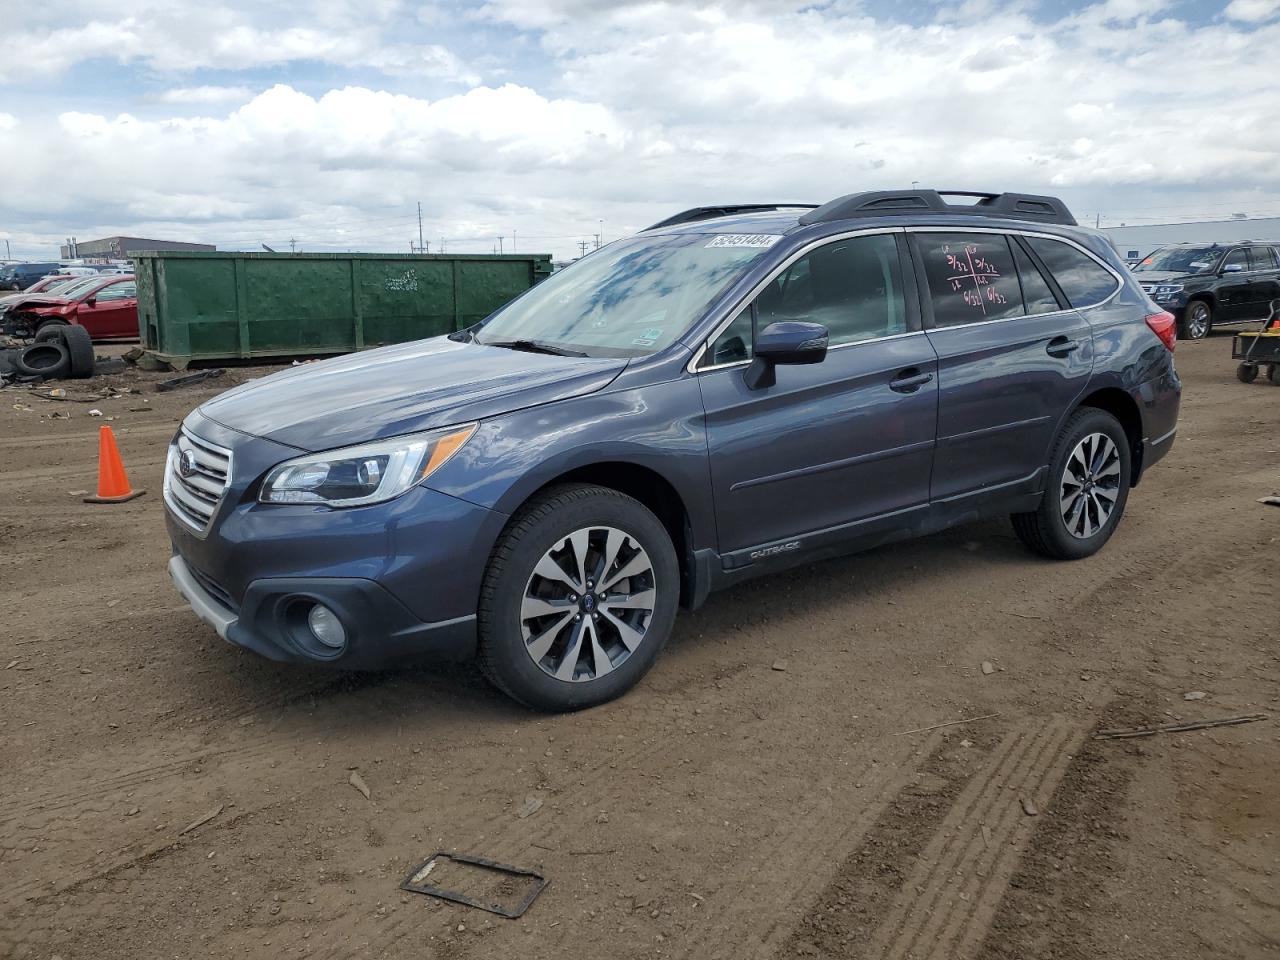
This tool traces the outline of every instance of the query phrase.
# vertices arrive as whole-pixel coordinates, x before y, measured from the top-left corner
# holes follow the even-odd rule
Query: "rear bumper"
[[[1154,439],[1143,439],[1142,467],[1143,473],[1167,454],[1172,447],[1177,432],[1176,427],[1165,435]]]
[[[382,586],[372,580],[350,577],[294,577],[253,580],[237,608],[227,595],[218,593],[178,555],[172,556],[168,568],[173,584],[199,617],[226,641],[276,661],[324,664],[353,669],[377,669],[416,659],[464,660],[474,655],[476,642],[476,619],[474,615],[433,623],[422,622]],[[307,607],[320,602],[336,614],[346,630],[347,642],[342,651],[330,651],[314,641],[306,624]]]

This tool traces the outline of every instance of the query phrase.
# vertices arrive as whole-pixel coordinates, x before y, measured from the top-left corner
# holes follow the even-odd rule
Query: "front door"
[[[881,233],[835,240],[813,250],[782,269],[705,351],[698,376],[703,398],[720,549],[729,565],[747,563],[776,551],[804,550],[854,536],[874,518],[926,510],[937,413],[937,358],[919,327],[914,297],[907,296],[910,268],[900,233]],[[778,320],[803,320],[827,326],[830,348],[823,363],[800,366],[778,365],[775,386],[749,389],[743,375],[752,354],[753,333]]]
[[[1221,278],[1218,288],[1218,303],[1214,313],[1214,321],[1219,322],[1229,322],[1248,318],[1252,316],[1253,282],[1247,251],[1243,248],[1235,248],[1228,252],[1219,268]]]
[[[133,278],[114,282],[100,289],[88,300],[81,302],[77,308],[76,319],[95,338],[138,336],[136,285]]]
[[[919,232],[911,239],[927,282],[926,327],[939,359],[940,398],[937,448],[930,495],[934,502],[957,502],[985,495],[1001,496],[1038,490],[1053,438],[1064,413],[1071,409],[1089,381],[1093,362],[1092,334],[1086,318],[1059,298],[1022,246],[1004,234],[993,232]]]

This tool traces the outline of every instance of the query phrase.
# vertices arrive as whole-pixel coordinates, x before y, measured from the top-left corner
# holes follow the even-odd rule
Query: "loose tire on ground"
[[[1046,557],[1065,560],[1079,559],[1096,553],[1109,539],[1122,517],[1131,482],[1131,452],[1128,439],[1119,421],[1106,411],[1085,407],[1076,411],[1066,422],[1053,448],[1044,498],[1036,511],[1011,516],[1015,533],[1028,548]],[[1086,477],[1078,473],[1083,461],[1095,455],[1100,459],[1106,454],[1106,462],[1086,464]],[[1090,437],[1105,437],[1111,445],[1097,441],[1091,446],[1085,443]],[[1111,501],[1105,517],[1100,517],[1101,505]],[[1083,506],[1083,515],[1073,512],[1077,506]],[[1081,497],[1085,498],[1083,504],[1076,504]]]
[[[35,332],[34,341],[38,343],[50,340],[59,340],[69,325],[66,321],[58,319],[41,321]]]
[[[77,325],[68,325],[61,330],[62,340],[68,351],[70,360],[70,377],[75,378],[87,378],[93,376],[95,365],[95,351],[90,334],[84,327]]]
[[[478,605],[479,665],[493,685],[528,707],[549,711],[575,710],[607,702],[632,688],[649,669],[670,636],[680,593],[679,567],[672,541],[662,523],[641,503],[617,491],[599,486],[578,484],[551,487],[513,515],[491,555]]]
[[[1252,363],[1242,363],[1237,366],[1236,374],[1239,381],[1246,384],[1254,382],[1258,375],[1259,370],[1257,365]]]
[[[14,363],[15,371],[24,376],[39,376],[49,379],[62,379],[70,374],[70,355],[65,345],[58,340],[50,340],[31,345],[21,350],[15,359]]]
[[[1212,330],[1213,322],[1213,310],[1209,303],[1203,300],[1192,300],[1186,306],[1178,323],[1178,338],[1186,340],[1198,340],[1207,337]]]

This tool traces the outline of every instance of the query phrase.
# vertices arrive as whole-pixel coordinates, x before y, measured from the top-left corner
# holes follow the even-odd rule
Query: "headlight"
[[[395,498],[426,479],[446,462],[474,434],[477,424],[394,438],[365,445],[309,455],[284,462],[271,470],[263,484],[258,499],[264,503],[324,504],[333,507],[346,507],[379,503]]]

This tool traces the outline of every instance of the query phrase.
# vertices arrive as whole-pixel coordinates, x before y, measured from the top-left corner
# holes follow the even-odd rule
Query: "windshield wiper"
[[[570,357],[588,357],[586,353],[568,349],[541,341],[523,339],[507,341],[482,341],[483,345],[510,349],[520,351]]]

